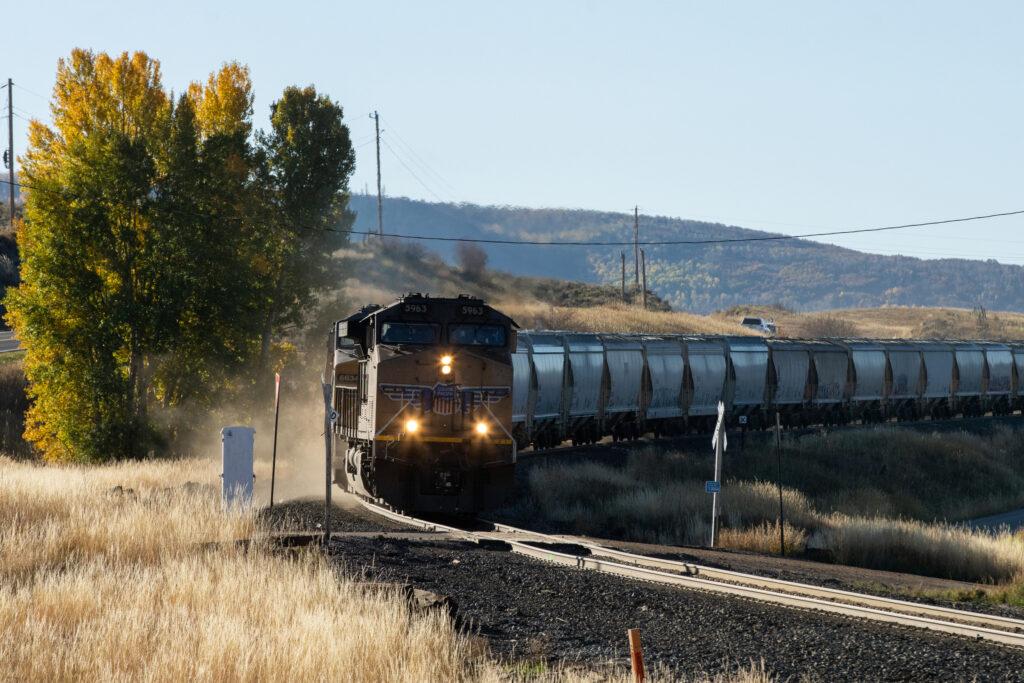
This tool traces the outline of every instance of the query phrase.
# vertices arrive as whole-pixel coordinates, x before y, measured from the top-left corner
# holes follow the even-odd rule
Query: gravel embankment
[[[539,658],[600,665],[610,660],[626,662],[625,629],[641,627],[647,660],[652,666],[665,666],[680,674],[719,671],[763,659],[768,671],[777,677],[810,680],[1020,680],[1024,665],[1024,651],[921,631],[769,605],[753,601],[657,585],[548,565],[500,551],[483,550],[467,542],[354,537],[334,538],[330,555],[346,570],[375,580],[405,583],[451,597],[457,602],[460,623],[487,639],[496,655],[517,658]],[[368,524],[363,516],[352,524]]]
[[[324,500],[300,499],[275,504],[274,509],[264,508],[257,512],[262,521],[275,531],[284,532],[307,532],[322,531],[322,524],[324,520]],[[347,532],[401,531],[416,532],[408,526],[393,522],[368,511],[345,494],[339,494],[340,501],[332,506],[330,517],[331,529],[332,533]]]

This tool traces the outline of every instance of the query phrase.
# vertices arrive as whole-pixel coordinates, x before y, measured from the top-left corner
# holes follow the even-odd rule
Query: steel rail
[[[723,569],[699,564],[650,556],[606,547],[598,544],[594,539],[565,535],[547,535],[549,542],[570,543],[586,548],[593,556],[619,560],[649,568],[682,573],[688,575],[813,597],[832,601],[870,606],[880,609],[911,614],[925,614],[933,618],[954,620],[986,627],[1024,632],[1024,620],[867,594]],[[493,523],[496,530],[512,534],[520,534],[533,537],[541,537],[546,535],[500,523]]]
[[[619,576],[767,602],[791,608],[806,609],[988,641],[1018,647],[1024,647],[1024,621],[994,617],[1006,630],[971,622],[977,613],[859,594],[710,568],[604,548],[572,537],[546,535],[505,525],[495,525],[496,531],[503,534],[530,536],[540,542],[582,545],[591,555],[577,555],[545,548],[522,541],[503,538],[493,532],[476,532],[417,518],[390,510],[365,500],[361,503],[370,511],[394,521],[429,531],[442,531],[467,540],[503,540],[514,553],[564,566],[598,571]],[[689,573],[677,573],[682,568],[702,572],[715,571],[728,580],[707,578]],[[642,566],[640,562],[656,562],[677,571]],[[799,592],[805,588],[815,591],[818,595]],[[764,582],[763,586],[739,581]],[[625,562],[601,558],[614,557]],[[785,585],[790,589],[771,589]],[[819,596],[828,594],[832,600]]]

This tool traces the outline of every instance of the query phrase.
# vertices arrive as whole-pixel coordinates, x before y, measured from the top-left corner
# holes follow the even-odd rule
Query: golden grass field
[[[1024,340],[1024,314],[1004,311],[984,311],[956,308],[892,306],[875,308],[845,309],[808,313],[799,313],[771,307],[736,307],[728,312],[711,314],[710,318],[724,321],[739,320],[745,315],[769,318],[776,322],[780,336],[796,337],[849,336],[887,339],[914,338]]]
[[[565,681],[630,680],[622,668],[587,668],[586,663],[549,667],[544,663],[503,663],[490,659],[482,641],[455,630],[447,614],[414,612],[399,595],[338,572],[314,549],[287,556],[258,541],[245,547],[234,541],[259,537],[260,527],[254,512],[223,511],[216,494],[217,468],[211,461],[194,460],[127,463],[87,468],[37,465],[0,458],[0,681],[307,681]],[[760,683],[769,679],[758,664],[733,674],[697,679],[716,683]]]

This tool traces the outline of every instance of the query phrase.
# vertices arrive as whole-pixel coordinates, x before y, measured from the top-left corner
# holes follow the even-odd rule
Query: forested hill
[[[782,304],[795,310],[806,310],[903,305],[973,307],[978,305],[997,310],[1024,310],[1024,267],[963,259],[924,260],[910,257],[875,255],[804,240],[716,245],[647,246],[648,284],[676,309],[707,312],[739,304]],[[385,231],[413,235],[545,240],[627,240],[632,238],[632,215],[582,210],[540,209],[433,203],[389,197],[384,204]],[[509,272],[591,282],[618,282],[620,275],[619,247],[549,247],[483,244],[490,257],[490,267]],[[771,234],[739,227],[672,218],[640,216],[643,240],[736,238]],[[350,207],[357,212],[356,230],[375,230],[377,223],[375,196],[353,195]],[[425,242],[451,261],[455,243]],[[627,251],[627,277],[631,277],[632,255]]]

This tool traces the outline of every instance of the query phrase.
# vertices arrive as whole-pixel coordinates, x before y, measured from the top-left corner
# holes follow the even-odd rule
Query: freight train
[[[778,418],[788,427],[1009,414],[1024,407],[1024,345],[977,341],[932,341],[845,339],[796,340],[741,336],[590,334],[549,331],[517,331],[514,321],[479,300],[467,297],[443,299],[410,294],[385,307],[369,306],[335,325],[331,338],[330,374],[334,385],[335,482],[356,493],[407,510],[472,513],[500,503],[510,491],[517,448],[551,448],[568,441],[585,445],[611,436],[612,440],[711,431],[722,401],[728,425],[763,430]]]

